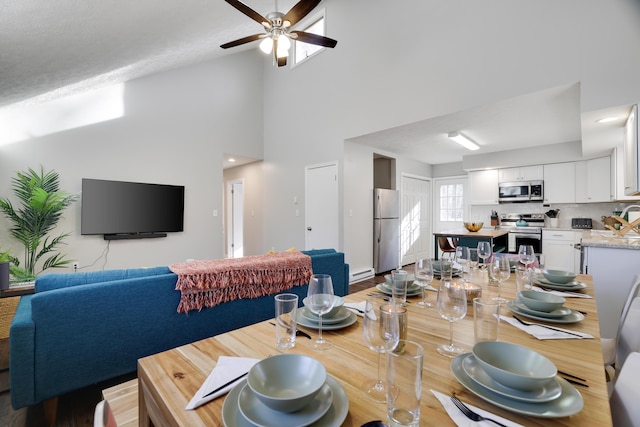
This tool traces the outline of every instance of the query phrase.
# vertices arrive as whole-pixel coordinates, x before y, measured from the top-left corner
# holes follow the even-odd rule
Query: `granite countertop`
[[[582,246],[589,247],[611,248],[640,250],[640,237],[638,234],[631,232],[627,234],[636,238],[622,238],[615,235],[610,231],[606,230],[593,230],[583,232],[581,243]]]

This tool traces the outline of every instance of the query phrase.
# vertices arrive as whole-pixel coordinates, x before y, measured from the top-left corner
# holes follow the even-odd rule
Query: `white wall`
[[[338,40],[338,46],[294,69],[265,68],[265,105],[270,107],[274,99],[286,101],[287,109],[265,108],[265,134],[266,186],[270,203],[266,206],[267,240],[300,247],[304,240],[304,220],[292,216],[288,201],[304,192],[303,166],[341,158],[343,190],[343,249],[352,268],[358,268],[370,254],[371,227],[368,201],[373,173],[370,160],[367,165],[352,160],[358,151],[343,142],[349,138],[558,86],[580,82],[582,110],[588,111],[637,102],[640,97],[640,80],[637,75],[640,64],[640,8],[635,0],[583,0],[520,2],[508,0],[454,0],[445,2],[404,0],[389,8],[389,3],[381,0],[326,1],[328,35]]]
[[[124,96],[124,116],[118,119],[30,139],[0,147],[0,194],[4,197],[11,195],[10,182],[16,171],[43,166],[47,170],[55,169],[60,175],[62,188],[73,193],[80,193],[82,177],[181,185],[185,185],[185,227],[183,233],[171,233],[167,238],[140,240],[111,241],[107,257],[100,257],[108,244],[99,236],[80,236],[80,201],[67,210],[59,228],[73,233],[61,250],[88,270],[164,265],[190,258],[217,258],[223,255],[223,182],[222,165],[224,151],[257,158],[262,157],[262,63],[253,52],[133,81],[125,85]],[[0,220],[0,242],[21,254],[15,241],[7,237],[8,222],[3,216]],[[218,209],[219,216],[213,217],[213,209]]]

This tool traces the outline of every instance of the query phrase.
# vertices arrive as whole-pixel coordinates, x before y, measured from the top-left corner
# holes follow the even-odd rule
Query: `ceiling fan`
[[[321,0],[301,0],[296,4],[285,14],[276,11],[268,14],[266,18],[238,0],[224,0],[244,14],[262,25],[266,33],[252,35],[223,44],[219,47],[225,49],[248,43],[256,40],[263,39],[260,45],[261,50],[268,54],[274,52],[274,61],[278,67],[286,65],[291,40],[295,40],[325,47],[333,48],[337,45],[337,41],[327,37],[302,31],[289,29],[301,20],[319,4]]]

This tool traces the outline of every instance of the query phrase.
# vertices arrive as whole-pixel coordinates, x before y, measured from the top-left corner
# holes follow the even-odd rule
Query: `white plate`
[[[562,307],[556,310],[549,312],[545,312],[534,310],[528,307],[522,302],[518,300],[514,300],[514,305],[523,312],[533,315],[546,318],[557,318],[566,316],[571,314],[572,310],[567,307]]]
[[[548,402],[538,403],[534,403],[518,401],[508,397],[502,396],[483,387],[470,378],[462,367],[462,362],[470,353],[466,353],[455,357],[451,363],[451,370],[453,374],[460,383],[471,392],[480,398],[499,407],[516,413],[535,417],[546,418],[557,418],[569,416],[577,413],[582,410],[584,403],[583,398],[576,388],[560,377],[555,377],[561,387],[561,395],[557,398]]]
[[[521,310],[515,303],[515,301],[509,301],[506,305],[508,309],[515,313],[531,319],[533,319],[549,323],[575,323],[584,320],[584,316],[582,313],[572,310],[572,313],[566,316],[556,318],[542,317],[530,314]]]
[[[314,427],[330,427],[342,424],[348,414],[349,402],[345,391],[341,385],[332,377],[327,374],[326,383],[330,387],[333,394],[333,402],[327,413],[311,425]],[[246,378],[230,391],[223,404],[222,413],[223,422],[225,427],[255,427],[255,425],[246,419],[241,413],[239,409],[239,393],[246,384]]]
[[[392,292],[390,288],[388,288],[383,284],[379,284],[375,286],[377,290],[391,296]],[[419,287],[418,286],[417,290],[408,291],[406,296],[412,296],[421,295],[421,288]]]
[[[564,290],[569,291],[574,290],[578,290],[586,288],[586,284],[582,282],[575,281],[567,284],[559,284],[549,281],[544,278],[536,278],[536,283],[544,287],[556,290]]]
[[[326,325],[338,323],[345,321],[349,316],[349,310],[341,308],[334,316],[328,317],[323,315],[322,322],[323,320],[323,327],[326,323]],[[310,322],[318,323],[319,319],[318,315],[311,312],[304,306],[300,311],[303,318]]]
[[[353,325],[357,320],[357,315],[350,310],[346,310],[349,315],[345,320],[338,323],[331,324],[327,324],[323,321],[322,327],[323,331],[340,329]],[[298,312],[297,317],[297,324],[312,329],[319,329],[319,323],[315,321],[310,321],[303,317],[301,312]]]
[[[407,287],[407,292],[409,293],[416,292],[420,292],[421,287],[417,284],[415,282],[413,283]],[[386,282],[382,283],[379,284],[386,288],[388,292],[392,292],[392,288],[391,285]]]
[[[482,368],[473,354],[468,354],[470,355],[462,360],[462,367],[467,375],[478,384],[498,394],[521,401],[536,403],[546,402],[558,398],[561,394],[562,390],[560,385],[556,380],[551,381],[537,391],[526,391],[514,389],[506,386],[496,381]]]
[[[241,414],[249,421],[260,427],[269,427],[273,426],[286,427],[297,427],[307,426],[321,418],[328,411],[332,404],[332,392],[330,387],[325,383],[321,390],[311,402],[301,410],[289,413],[274,410],[263,404],[247,384],[243,387],[238,397],[238,403]]]

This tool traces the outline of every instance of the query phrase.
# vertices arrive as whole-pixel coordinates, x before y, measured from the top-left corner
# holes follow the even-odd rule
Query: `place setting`
[[[395,282],[399,286],[403,286],[403,281],[406,280],[406,297],[420,296],[422,293],[422,289],[420,285],[415,281],[415,275],[410,273],[406,273],[406,278],[400,279],[396,278],[394,283],[394,279],[392,276],[396,273],[395,271],[390,274],[385,274],[385,282],[377,284],[376,289],[380,292],[388,296],[393,296],[393,288]]]
[[[357,312],[344,306],[344,298],[334,295],[332,308],[326,313],[322,315],[322,330],[338,330],[353,325],[357,320]],[[303,306],[298,310],[297,319],[297,325],[312,329],[320,330],[320,316],[312,311],[309,307],[309,302],[308,297],[303,299]]]
[[[506,342],[494,341],[480,341],[474,345],[471,352],[461,354],[452,360],[451,370],[455,378],[469,391],[484,400],[506,410],[520,414],[543,418],[555,418],[569,416],[581,411],[584,405],[582,395],[570,382],[560,376],[555,364],[545,356],[524,346]],[[490,417],[503,424],[516,425],[508,420],[491,414]]]
[[[539,275],[535,277],[534,282],[539,286],[545,289],[549,289],[557,291],[579,291],[586,288],[586,284],[575,280],[577,274],[563,270],[546,270],[542,270],[542,276]]]

